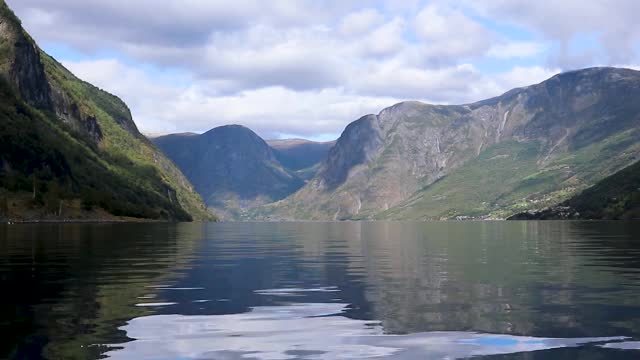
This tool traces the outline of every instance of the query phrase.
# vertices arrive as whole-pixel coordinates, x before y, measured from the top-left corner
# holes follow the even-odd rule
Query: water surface
[[[460,359],[472,357],[495,359],[640,359],[640,224],[617,222],[453,222],[425,223],[349,222],[343,223],[115,224],[12,225],[0,226],[0,358],[35,359],[375,359]]]

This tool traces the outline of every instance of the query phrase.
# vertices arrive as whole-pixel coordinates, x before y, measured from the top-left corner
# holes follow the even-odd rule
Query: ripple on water
[[[260,295],[279,296],[286,296],[297,295],[305,293],[310,293],[333,292],[338,292],[340,291],[337,287],[333,286],[327,286],[329,287],[305,288],[290,288],[268,289],[256,290],[254,292]]]
[[[624,341],[624,337],[569,338],[543,338],[463,332],[431,332],[406,335],[392,335],[384,334],[381,324],[377,322],[351,319],[343,316],[348,305],[335,303],[308,303],[280,306],[255,307],[248,313],[210,316],[159,315],[135,318],[122,328],[135,341],[116,345],[121,349],[109,351],[106,355],[113,359],[190,359],[211,358],[292,359],[363,359],[372,358],[395,359],[431,358],[461,359],[473,356],[507,354],[576,346],[593,343]]]
[[[139,303],[135,304],[135,306],[140,307],[157,307],[166,306],[175,305],[178,303],[172,302],[155,302],[151,303]]]
[[[612,349],[629,350],[640,350],[640,341],[627,341],[625,342],[606,343],[600,347]]]

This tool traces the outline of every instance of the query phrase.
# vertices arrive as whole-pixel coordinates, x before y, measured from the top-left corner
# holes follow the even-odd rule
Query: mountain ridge
[[[274,150],[279,161],[284,167],[295,172],[297,176],[306,181],[313,177],[317,173],[319,165],[326,159],[331,148],[335,145],[335,141],[318,142],[304,139],[279,139],[275,140],[266,140],[267,144]]]
[[[155,144],[165,152],[182,170],[192,182],[207,204],[226,219],[240,219],[244,211],[257,206],[282,199],[294,192],[304,185],[305,179],[313,170],[306,165],[313,166],[322,156],[322,151],[331,144],[299,140],[294,142],[287,140],[270,141],[276,146],[270,145],[251,130],[241,125],[226,125],[214,128],[200,135],[173,134],[152,139]]]
[[[377,115],[368,115],[347,126],[318,175],[299,191],[283,201],[258,209],[250,215],[257,219],[306,219],[327,220],[379,218],[384,219],[503,218],[520,210],[563,199],[627,165],[638,152],[638,97],[640,86],[640,73],[634,70],[600,67],[562,73],[538,84],[511,90],[500,96],[464,105],[432,105],[415,102],[403,102],[383,110]],[[499,184],[483,169],[492,169],[504,184]],[[594,153],[595,149],[611,157],[611,161],[604,161],[601,155]],[[465,170],[467,177],[478,177],[476,185],[461,175]],[[483,194],[472,194],[474,188]]]
[[[540,83],[510,90],[499,96],[463,105],[435,105],[412,101],[401,102],[350,123],[335,142],[316,143],[298,139],[265,141],[249,129],[235,124],[215,128],[203,134],[183,133],[149,139],[140,133],[126,104],[115,96],[81,80],[39,48],[4,2],[0,6],[0,112],[4,120],[0,125],[0,217],[49,218],[103,216],[173,220],[210,219],[210,215],[196,191],[204,197],[209,207],[239,219],[332,220],[390,219],[415,220],[452,219],[499,219],[560,204],[578,204],[581,192],[597,199],[590,189],[602,189],[602,185],[621,181],[605,180],[631,166],[640,156],[640,72],[631,69],[596,67],[560,73]]]

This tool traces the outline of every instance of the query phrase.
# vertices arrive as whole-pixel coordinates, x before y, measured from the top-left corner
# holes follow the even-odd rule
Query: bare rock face
[[[50,97],[51,109],[46,109],[53,112],[57,118],[68,126],[76,131],[86,135],[90,139],[97,144],[103,139],[103,134],[95,115],[82,115],[78,104],[70,98],[64,90],[54,85],[52,86],[47,82],[42,85],[50,88]]]
[[[256,212],[258,218],[318,219],[387,218],[430,218],[483,217],[504,209],[507,213],[517,206],[536,206],[538,200],[552,193],[565,196],[627,165],[639,153],[640,127],[640,72],[626,69],[595,68],[560,74],[540,84],[513,90],[499,97],[467,105],[439,106],[413,102],[400,103],[384,110],[380,114],[366,116],[347,126],[318,175],[297,193],[286,199]],[[452,196],[469,175],[461,176],[462,172],[484,174],[475,191],[471,192],[468,184],[463,187],[467,198],[458,198],[455,203],[432,190],[436,183]],[[524,199],[506,199],[510,194],[499,193],[499,182],[510,182],[509,174],[517,178],[511,193],[523,193]],[[595,154],[609,146],[618,146],[620,152],[609,162]],[[481,170],[496,167],[495,181]],[[430,212],[435,207],[443,209],[440,213]]]
[[[347,178],[351,170],[358,165],[364,164],[371,160],[377,153],[382,143],[381,130],[379,124],[378,117],[374,115],[368,115],[350,124],[345,130],[335,146],[330,152],[325,165],[319,173],[319,177],[326,190],[330,191],[341,185]]]
[[[50,80],[45,69],[43,56],[48,56],[41,52],[35,43],[22,29],[17,19],[10,13],[6,11],[0,15],[0,35],[6,48],[5,52],[9,54],[3,61],[6,65],[2,70],[6,71],[2,76],[10,82],[26,103],[36,108],[54,113],[62,121],[69,127],[86,135],[96,143],[100,142],[103,135],[95,116],[82,114],[78,105],[66,92]],[[65,75],[76,78],[69,73]],[[49,57],[48,61],[55,61]]]
[[[14,43],[16,60],[12,64],[9,76],[10,80],[16,87],[24,100],[29,104],[37,108],[47,110],[53,110],[53,105],[51,95],[51,90],[40,57],[40,53],[36,47],[23,35],[18,37]]]

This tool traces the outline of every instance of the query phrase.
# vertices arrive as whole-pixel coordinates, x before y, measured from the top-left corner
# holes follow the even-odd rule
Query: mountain
[[[640,154],[640,72],[615,68],[591,68],[559,74],[537,85],[512,90],[500,96],[472,104],[447,106],[410,102],[400,103],[384,110],[377,115],[368,115],[348,125],[322,165],[317,175],[296,193],[284,200],[257,209],[250,214],[255,219],[306,219],[325,220],[358,219],[435,219],[504,218],[519,212],[556,204],[633,163]]]
[[[261,138],[248,128],[236,124],[215,128],[201,135],[189,134],[177,134],[159,137],[153,140],[158,147],[163,150],[168,157],[172,159],[194,185],[196,190],[201,194],[208,206],[217,210],[224,218],[233,219],[240,217],[243,210],[282,199],[301,188],[305,183],[293,170],[286,167],[280,162],[281,158],[301,166],[305,164],[305,157],[297,155],[281,142],[281,153],[274,150]],[[314,148],[313,153],[318,153]]]
[[[335,141],[325,142],[317,142],[301,139],[279,139],[277,140],[266,140],[267,144],[274,149],[278,160],[286,167],[292,170],[301,170],[312,167],[322,162],[327,158],[329,150],[335,145]]]
[[[335,145],[335,141],[325,142],[317,142],[301,139],[282,139],[280,140],[267,140],[267,142],[275,152],[277,158],[283,166],[295,172],[297,176],[305,180],[309,179],[316,175],[320,165],[327,157],[330,149]]]
[[[139,132],[126,105],[120,99],[77,78],[59,63],[41,50],[22,27],[20,21],[2,0],[0,9],[0,217],[22,220],[65,219],[106,219],[137,218],[175,220],[201,220],[213,218],[189,182],[165,156]]]
[[[631,219],[640,219],[640,161],[608,177],[559,205],[537,211],[524,212],[513,216],[509,220],[536,220],[567,219],[608,220]]]

